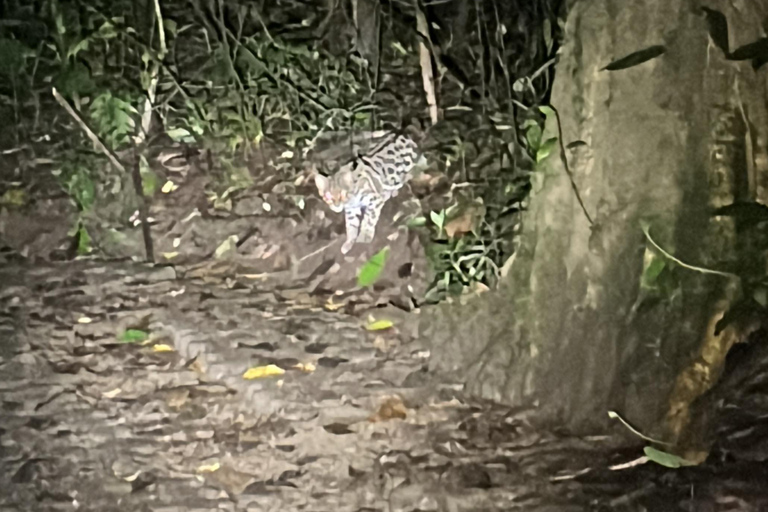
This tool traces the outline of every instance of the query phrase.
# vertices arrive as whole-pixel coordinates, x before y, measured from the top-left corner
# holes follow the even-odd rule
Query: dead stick
[[[97,148],[106,156],[114,167],[119,171],[127,174],[126,168],[120,161],[115,153],[107,147],[95,132],[89,127],[87,123],[82,117],[54,87],[52,93],[57,102],[67,111]],[[149,262],[154,262],[153,247],[149,225],[147,221],[148,214],[148,210],[145,197],[144,197],[139,165],[138,158],[132,172],[133,176],[134,187],[139,198],[139,214],[142,225],[143,236],[145,245],[146,257]]]

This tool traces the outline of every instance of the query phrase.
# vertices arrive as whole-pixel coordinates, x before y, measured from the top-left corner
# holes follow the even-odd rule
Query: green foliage
[[[358,275],[358,286],[363,287],[367,287],[373,285],[379,277],[386,263],[390,248],[387,246],[371,257],[360,269]]]
[[[110,91],[104,91],[93,99],[90,108],[90,115],[100,136],[111,148],[116,149],[128,142],[136,127],[136,123],[133,116],[138,114],[137,109],[129,102],[115,95]]]
[[[689,466],[694,464],[680,457],[657,449],[647,445],[644,449],[644,453],[648,459],[658,464],[666,467],[675,469],[684,466]]]
[[[33,51],[15,39],[0,38],[0,76],[9,79],[13,79],[21,73],[26,63],[26,59],[34,55]]]
[[[122,332],[118,338],[118,342],[119,341],[126,344],[139,343],[143,342],[149,339],[149,334],[143,330],[135,329],[128,329]]]

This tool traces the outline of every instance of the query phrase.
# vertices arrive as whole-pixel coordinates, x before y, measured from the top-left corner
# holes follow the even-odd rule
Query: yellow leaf
[[[220,465],[217,461],[216,463],[209,465],[203,465],[198,467],[197,470],[198,473],[209,473],[214,472],[220,469]]]
[[[115,388],[115,389],[110,391],[104,392],[101,394],[106,398],[113,398],[120,394],[123,391],[119,388]]]
[[[166,344],[157,344],[152,347],[153,352],[173,352],[174,348]]]
[[[86,316],[85,316],[78,318],[78,323],[83,324],[88,324],[92,322],[92,319]]]
[[[366,330],[370,331],[374,331],[385,330],[393,327],[394,323],[389,320],[378,320],[370,322],[366,326]]]
[[[266,366],[256,367],[248,369],[243,375],[243,379],[250,380],[280,375],[285,374],[285,370],[275,365],[271,364]]]
[[[341,308],[346,304],[342,303],[334,303],[331,296],[325,305],[325,308],[330,311],[335,311]]]
[[[161,189],[163,193],[167,194],[178,189],[178,185],[174,184],[171,180],[167,180]]]
[[[178,256],[179,253],[174,251],[175,252],[166,252],[162,253],[163,257],[168,260],[170,260]]]
[[[309,362],[310,363],[299,363],[294,366],[296,369],[309,373],[316,371],[316,367],[313,363]]]

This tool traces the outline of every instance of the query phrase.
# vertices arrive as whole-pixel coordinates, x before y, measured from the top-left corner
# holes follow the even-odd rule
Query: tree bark
[[[688,428],[687,406],[717,379],[727,349],[744,335],[734,327],[715,337],[714,324],[739,291],[737,281],[684,269],[667,261],[674,286],[650,302],[640,288],[647,243],[640,224],[650,222],[652,238],[682,261],[706,267],[735,256],[734,225],[726,218],[711,218],[711,209],[748,195],[763,199],[768,121],[766,113],[766,66],[755,73],[749,62],[729,62],[718,48],[710,44],[705,18],[697,3],[684,0],[600,0],[571,3],[551,100],[561,115],[564,145],[584,141],[565,150],[575,182],[595,225],[591,226],[576,199],[562,162],[554,155],[536,172],[528,209],[522,220],[521,242],[515,260],[500,289],[463,304],[448,304],[425,315],[421,334],[433,340],[433,371],[452,373],[471,393],[517,405],[538,404],[545,416],[580,432],[607,429],[611,409],[641,429],[675,442]],[[741,3],[739,11],[723,2],[710,2],[729,18],[732,49],[758,39],[768,8],[757,0]],[[656,44],[665,46],[665,54],[625,70],[602,71],[610,62]],[[746,161],[751,159],[756,176],[752,192],[742,186]],[[749,123],[745,126],[734,90],[737,81]],[[548,121],[543,141],[558,134],[555,118]]]

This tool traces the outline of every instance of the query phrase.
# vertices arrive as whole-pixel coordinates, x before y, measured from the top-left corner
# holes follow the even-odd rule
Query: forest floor
[[[417,239],[402,225],[402,212],[413,198],[406,192],[386,208],[375,243],[341,256],[343,224],[308,193],[300,206],[284,192],[242,194],[225,210],[206,210],[203,189],[192,181],[153,207],[156,266],[123,259],[85,258],[56,263],[46,257],[72,219],[55,213],[62,200],[40,201],[29,210],[4,211],[2,219],[4,243],[13,246],[0,268],[0,461],[0,510],[163,511],[433,511],[742,510],[768,510],[759,463],[740,463],[725,471],[713,464],[675,470],[640,461],[641,446],[627,446],[627,437],[578,437],[537,427],[535,411],[515,409],[466,397],[458,384],[429,372],[430,344],[418,336],[419,297],[426,285],[426,262]],[[385,244],[392,248],[388,263],[375,287],[362,289],[355,284],[359,267]],[[124,239],[141,240],[136,227]]]

